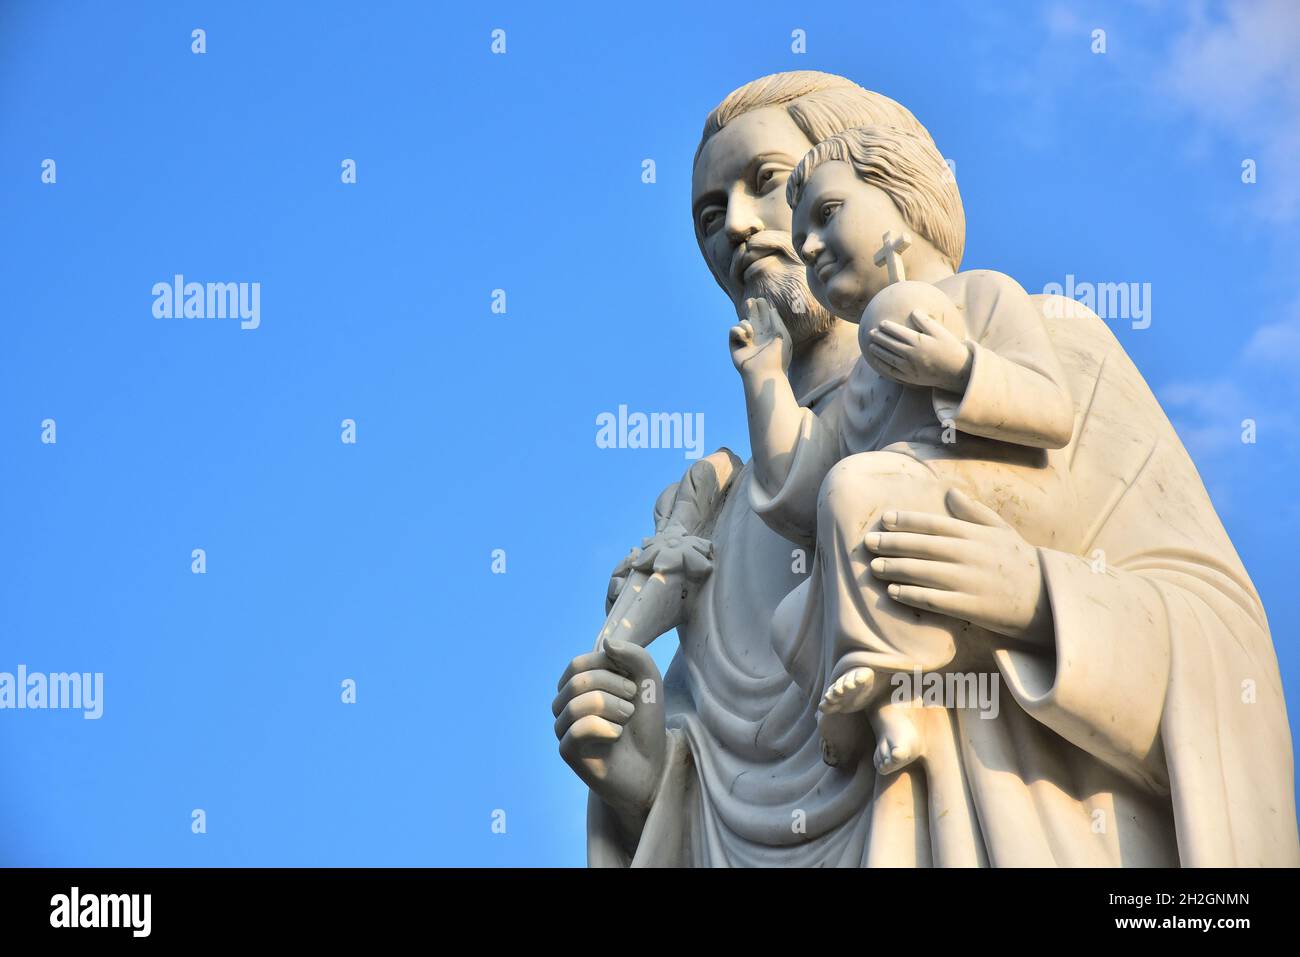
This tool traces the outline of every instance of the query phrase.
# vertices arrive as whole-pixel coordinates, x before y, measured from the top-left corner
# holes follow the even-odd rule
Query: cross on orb
[[[876,252],[874,260],[875,265],[887,267],[890,284],[907,280],[901,255],[912,243],[912,238],[909,232],[903,232],[898,238],[894,238],[892,231],[888,231],[882,236],[883,244],[880,250]]]

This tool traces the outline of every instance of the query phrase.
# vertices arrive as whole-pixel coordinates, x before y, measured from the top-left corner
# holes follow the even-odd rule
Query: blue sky
[[[841,73],[908,104],[955,163],[969,218],[966,267],[1001,268],[1033,292],[1073,274],[1077,281],[1151,283],[1151,327],[1111,324],[1182,433],[1267,608],[1293,714],[1300,713],[1299,599],[1293,582],[1300,513],[1293,492],[1300,456],[1292,414],[1300,397],[1300,13],[1283,0],[1252,4],[673,4],[553,12],[534,5],[155,3],[135,5],[15,2],[0,8],[0,219],[5,225],[6,342],[0,367],[0,670],[104,672],[104,716],[96,722],[66,711],[0,711],[0,864],[578,865],[584,860],[584,789],[556,754],[548,707],[566,660],[588,649],[601,622],[608,569],[649,531],[654,497],[689,465],[680,450],[597,449],[595,416],[618,408],[704,413],[706,446],[748,451],[743,402],[725,343],[732,315],[696,251],[689,218],[690,163],[704,114],[729,90],[765,72],[806,68]],[[261,282],[261,325],[153,319],[151,287],[179,273],[192,280]],[[207,574],[191,574],[191,549],[206,549]],[[357,681],[357,704],[340,703],[342,679]],[[506,55],[490,53],[492,29],[506,30]],[[339,441],[343,418],[357,422],[356,445]],[[206,29],[207,53],[191,53],[192,29]],[[207,812],[207,834],[190,833],[194,808]],[[492,575],[492,550],[505,549],[507,574]],[[57,421],[57,444],[40,442],[45,418]],[[357,162],[357,183],[339,182],[345,158]],[[1240,441],[1244,418],[1257,420],[1257,442]],[[791,52],[792,30],[806,30],[807,53]],[[507,314],[490,311],[496,288],[507,290]],[[56,160],[57,182],[40,182],[44,159]],[[1242,160],[1255,160],[1258,182],[1242,183]],[[656,160],[656,183],[640,181],[645,158]],[[1093,29],[1106,30],[1106,52],[1093,54]]]

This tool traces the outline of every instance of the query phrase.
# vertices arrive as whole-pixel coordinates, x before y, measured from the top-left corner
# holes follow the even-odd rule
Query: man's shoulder
[[[1117,354],[1127,360],[1126,354],[1111,330],[1102,319],[1080,302],[1055,294],[1034,294],[1029,297],[1041,315],[1049,337],[1059,358],[1073,376],[1093,380],[1109,357]]]
[[[958,272],[934,284],[952,297],[955,293],[968,297],[979,295],[999,295],[1004,292],[1013,291],[1026,294],[1024,288],[1012,277],[996,270],[988,269],[974,269]]]

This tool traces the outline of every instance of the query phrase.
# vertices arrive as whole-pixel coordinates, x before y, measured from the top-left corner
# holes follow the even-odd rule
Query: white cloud
[[[1242,420],[1254,419],[1260,434],[1279,436],[1292,434],[1295,428],[1293,411],[1300,403],[1300,377],[1295,373],[1300,364],[1300,302],[1288,317],[1257,328],[1236,356],[1226,355],[1222,373],[1215,377],[1169,382],[1157,389],[1157,395],[1189,451],[1202,466],[1224,453],[1242,448]]]
[[[1242,357],[1246,360],[1260,364],[1285,364],[1293,370],[1300,368],[1300,314],[1289,319],[1265,325],[1255,330],[1243,349]]]
[[[1157,95],[1167,95],[1169,104],[1189,114],[1201,127],[1200,132],[1225,137],[1242,150],[1242,157],[1256,160],[1261,191],[1260,213],[1269,220],[1288,221],[1300,213],[1300,38],[1300,3],[1295,0],[1257,0],[1233,4],[1224,9],[1200,4],[1190,8],[1184,25],[1176,31],[1169,45],[1167,64],[1158,76]]]
[[[1204,8],[1193,8],[1188,26],[1172,40],[1166,77],[1170,90],[1205,119],[1248,136],[1254,113],[1279,107],[1295,111],[1300,108],[1300,5],[1293,0],[1261,0],[1229,6],[1221,18],[1206,13]]]

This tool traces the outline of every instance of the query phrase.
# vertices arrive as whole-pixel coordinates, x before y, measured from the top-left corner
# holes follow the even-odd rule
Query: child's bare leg
[[[923,749],[923,739],[916,726],[916,715],[913,709],[907,705],[884,702],[870,713],[870,723],[875,732],[877,746],[873,755],[873,763],[879,773],[888,774],[907,766],[921,756]]]
[[[947,487],[928,467],[910,456],[889,450],[853,455],[837,464],[825,478],[818,501],[818,548],[823,578],[825,641],[829,678],[821,708],[825,714],[864,710],[871,701],[877,674],[911,670],[936,671],[950,663],[955,653],[955,633],[961,626],[954,618],[913,609],[889,598],[886,582],[874,576],[869,565],[873,558],[864,545],[865,532],[879,530],[882,513],[891,510],[916,510],[946,516],[944,497]]]

